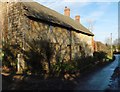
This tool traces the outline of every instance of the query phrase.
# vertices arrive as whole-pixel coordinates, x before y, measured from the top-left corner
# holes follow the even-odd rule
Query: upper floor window
[[[53,32],[52,31],[53,26],[50,25],[49,28],[49,33]]]

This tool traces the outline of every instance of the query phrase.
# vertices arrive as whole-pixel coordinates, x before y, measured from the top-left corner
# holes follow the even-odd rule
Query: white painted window
[[[54,27],[50,25],[49,28],[49,33],[52,33],[52,28]]]

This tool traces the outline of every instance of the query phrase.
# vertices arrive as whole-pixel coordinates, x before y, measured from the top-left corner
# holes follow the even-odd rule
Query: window
[[[49,33],[53,32],[52,31],[53,26],[50,25],[49,28]]]

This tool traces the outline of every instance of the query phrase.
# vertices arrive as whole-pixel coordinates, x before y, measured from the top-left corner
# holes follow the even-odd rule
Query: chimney
[[[70,17],[70,8],[67,8],[67,6],[65,6],[64,13],[64,15]]]
[[[75,16],[75,21],[79,22],[80,24],[80,16],[78,15]]]

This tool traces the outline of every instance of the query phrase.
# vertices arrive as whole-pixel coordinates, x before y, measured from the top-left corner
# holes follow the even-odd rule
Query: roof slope
[[[23,2],[23,4],[25,8],[24,8],[26,11],[26,15],[29,16],[42,20],[47,21],[51,23],[57,24],[65,27],[70,28],[78,32],[93,36],[95,35],[92,33],[86,28],[82,25],[71,18],[63,15],[59,13],[44,6],[36,2]]]
[[[107,46],[101,42],[99,41],[95,41],[95,42],[97,46],[97,50],[99,51],[103,51],[108,52],[109,50],[109,46]]]

